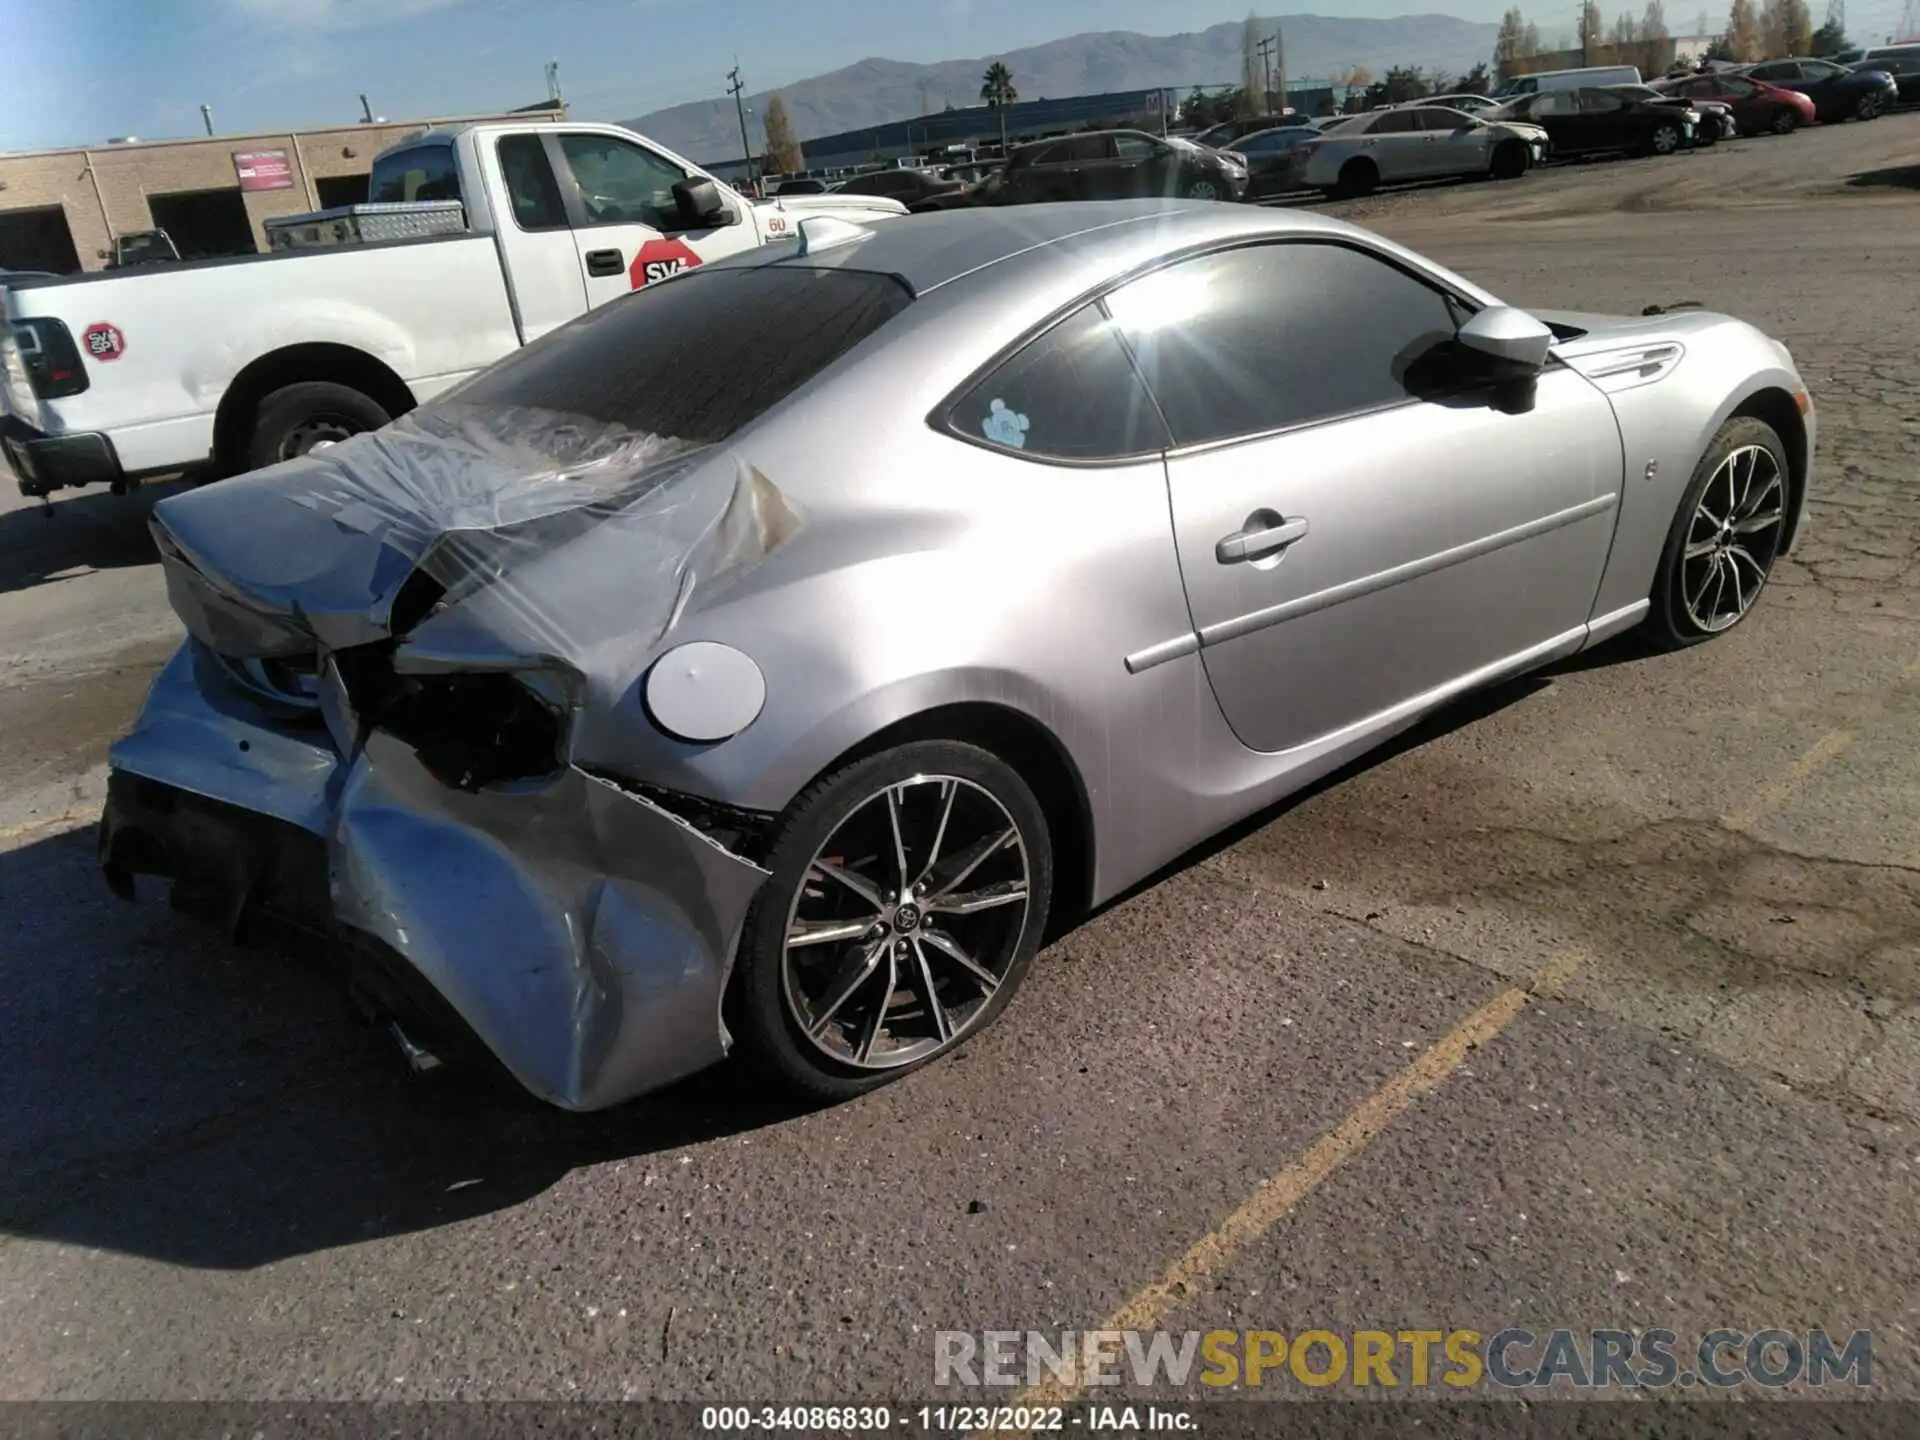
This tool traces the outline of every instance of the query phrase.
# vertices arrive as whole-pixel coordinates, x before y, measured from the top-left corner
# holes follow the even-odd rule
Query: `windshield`
[[[449,394],[464,407],[530,409],[576,416],[682,442],[716,444],[755,420],[911,304],[912,292],[890,276],[839,270],[731,267],[689,272],[594,310],[502,361]]]

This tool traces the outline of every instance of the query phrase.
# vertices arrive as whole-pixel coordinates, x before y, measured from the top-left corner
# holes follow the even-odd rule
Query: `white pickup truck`
[[[372,202],[459,201],[465,228],[425,238],[327,245],[235,258],[0,283],[0,437],[23,492],[34,495],[97,482],[122,490],[142,476],[190,471],[237,474],[383,424],[589,309],[691,266],[796,234],[800,220],[820,213],[861,221],[906,213],[900,202],[877,197],[801,197],[753,202],[651,141],[609,124],[528,123],[425,132],[376,156],[368,184]]]

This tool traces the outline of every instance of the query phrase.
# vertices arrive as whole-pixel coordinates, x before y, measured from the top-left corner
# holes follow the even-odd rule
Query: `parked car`
[[[1683,105],[1633,99],[1606,88],[1586,87],[1568,90],[1548,90],[1518,97],[1491,115],[1529,122],[1544,129],[1555,156],[1621,151],[1667,156],[1691,143],[1701,120],[1697,112]]]
[[[139,875],[171,878],[177,905],[239,927],[285,912],[315,925],[413,1064],[474,1055],[559,1107],[600,1109],[713,1064],[734,1044],[768,1076],[817,1098],[852,1097],[954,1051],[1005,1010],[1049,924],[1119,895],[1210,836],[1336,770],[1474,687],[1528,671],[1631,629],[1678,649],[1741,624],[1799,534],[1816,438],[1811,402],[1786,348],[1744,321],[1691,309],[1632,319],[1525,313],[1396,243],[1311,212],[1162,201],[954,213],[872,228],[805,219],[799,245],[707,265],[586,316],[389,428],[240,480],[163,499],[152,524],[186,639],[111,755],[100,852],[108,884],[131,898]]]
[[[1920,43],[1907,43],[1865,47],[1857,47],[1828,58],[1851,69],[1884,71],[1895,79],[1900,103],[1907,104],[1920,102]]]
[[[778,181],[771,190],[771,195],[775,197],[801,195],[818,195],[828,193],[829,185],[823,180],[809,176]]]
[[[854,176],[836,187],[834,194],[844,196],[877,196],[897,200],[912,210],[945,208],[941,202],[963,197],[968,188],[965,183],[926,168],[894,167]]]
[[[1226,148],[1244,158],[1248,167],[1247,196],[1252,199],[1268,198],[1299,187],[1295,157],[1300,147],[1318,137],[1319,132],[1310,126],[1292,125],[1255,132],[1234,142]]]
[[[1731,106],[1723,102],[1710,100],[1694,100],[1667,94],[1648,84],[1603,87],[1626,98],[1695,112],[1698,118],[1693,138],[1695,144],[1709,145],[1737,136],[1737,127]]]
[[[1746,77],[1807,96],[1814,104],[1817,119],[1825,123],[1835,123],[1849,119],[1872,120],[1899,100],[1899,87],[1893,76],[1882,69],[1854,69],[1817,59],[1788,58],[1750,66],[1739,72]]]
[[[1393,109],[1356,116],[1330,128],[1296,150],[1299,183],[1342,198],[1368,194],[1378,185],[1434,178],[1485,175],[1500,179],[1517,178],[1546,157],[1547,132],[1536,124],[1512,119],[1482,119],[1439,106]]]
[[[1243,197],[1248,177],[1242,158],[1177,137],[1160,138],[1139,131],[1119,130],[1083,133],[1016,147],[1008,159],[992,198],[1000,203],[1125,198],[1147,195],[1176,195],[1194,199],[1237,200]]]
[[[1186,137],[1196,144],[1213,149],[1224,149],[1237,140],[1268,129],[1304,124],[1311,118],[1289,109],[1282,114],[1238,118],[1213,125]]]
[[[1729,73],[1711,73],[1669,77],[1653,83],[1653,89],[1687,100],[1715,100],[1731,107],[1739,133],[1748,135],[1768,133],[1779,135],[1790,134],[1801,125],[1815,123],[1816,107],[1809,97],[1744,75]]]
[[[374,157],[369,192],[454,210],[455,232],[401,244],[326,244],[250,257],[157,265],[7,289],[12,331],[0,326],[0,435],[23,491],[36,495],[96,482],[122,489],[140,476],[196,470],[225,476],[292,457],[313,446],[379,427],[501,357],[594,307],[738,250],[792,237],[799,218],[814,214],[869,220],[907,211],[884,197],[797,196],[755,203],[664,148],[616,125],[523,123],[425,132]],[[10,383],[6,351],[24,329],[44,354],[70,357],[58,382]],[[389,215],[408,204],[369,206]]]
[[[1384,108],[1406,108],[1416,106],[1439,106],[1458,110],[1471,114],[1481,114],[1499,108],[1500,102],[1478,93],[1465,92],[1453,94],[1436,95],[1404,102],[1397,106]]]
[[[1632,66],[1601,66],[1538,72],[1510,77],[1498,83],[1491,92],[1490,98],[1501,103],[1520,96],[1548,90],[1642,83],[1643,77],[1637,68]]]

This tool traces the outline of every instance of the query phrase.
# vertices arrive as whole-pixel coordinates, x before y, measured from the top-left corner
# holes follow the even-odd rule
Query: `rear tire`
[[[1876,92],[1861,97],[1853,111],[1853,118],[1862,121],[1868,121],[1879,117],[1882,112],[1882,100]]]
[[[1496,146],[1490,159],[1489,174],[1496,180],[1512,180],[1524,176],[1530,165],[1530,155],[1526,146],[1518,140],[1505,140]]]
[[[246,470],[258,469],[303,455],[315,449],[388,424],[392,417],[382,406],[360,391],[333,382],[302,382],[273,391],[260,404],[244,457]]]
[[[987,750],[952,740],[900,745],[831,773],[804,791],[779,821],[764,864],[770,872],[745,920],[725,1014],[748,1063],[782,1086],[819,1100],[842,1101],[881,1086],[957,1049],[994,1021],[1017,989],[1041,943],[1051,899],[1052,849],[1044,813],[1024,779]],[[897,847],[905,856],[912,893],[903,885]]]
[[[1341,168],[1336,185],[1330,193],[1335,199],[1351,199],[1364,197],[1372,193],[1379,183],[1379,174],[1374,162],[1363,158],[1348,160]]]
[[[1768,128],[1772,134],[1783,136],[1793,133],[1798,126],[1799,118],[1796,111],[1787,107],[1782,107],[1773,114]]]

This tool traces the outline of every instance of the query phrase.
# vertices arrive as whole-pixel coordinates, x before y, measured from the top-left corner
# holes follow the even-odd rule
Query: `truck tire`
[[[260,403],[245,454],[245,470],[257,469],[301,456],[319,446],[385,426],[392,418],[382,406],[360,391],[336,383],[315,381],[293,384],[271,392]]]

